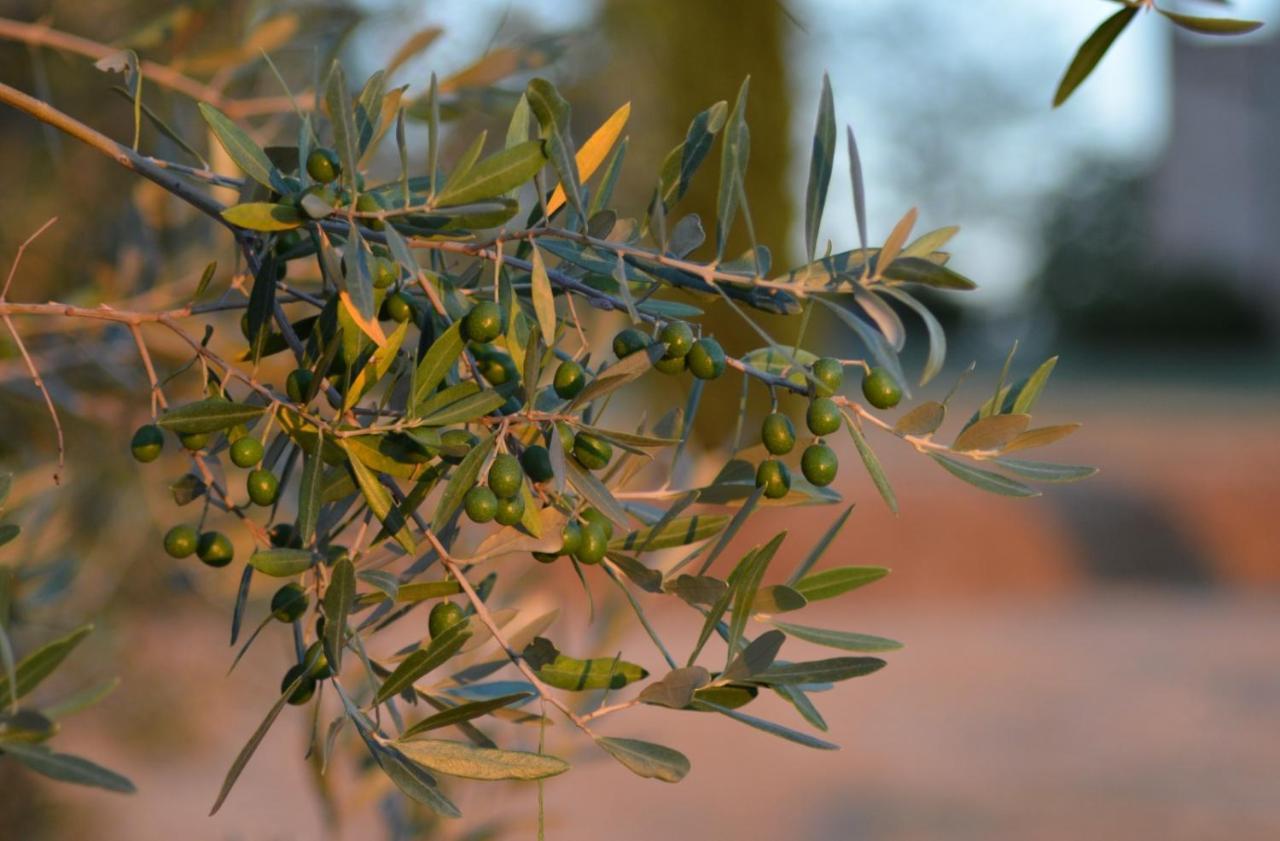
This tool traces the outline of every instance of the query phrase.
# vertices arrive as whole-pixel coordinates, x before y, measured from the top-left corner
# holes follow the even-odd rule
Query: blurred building
[[[1168,145],[1151,176],[1148,191],[1149,258],[1156,268],[1167,268],[1180,274],[1204,269],[1221,281],[1233,283],[1242,297],[1265,309],[1272,326],[1280,325],[1280,249],[1276,246],[1280,225],[1280,160],[1274,145],[1280,132],[1280,39],[1273,37],[1246,42],[1177,34],[1173,41],[1171,122]]]

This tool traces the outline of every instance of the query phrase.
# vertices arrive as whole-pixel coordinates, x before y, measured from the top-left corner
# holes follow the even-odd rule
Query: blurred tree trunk
[[[599,117],[590,125],[579,126],[578,133],[588,132],[620,103],[631,100],[633,127],[616,205],[637,211],[648,204],[663,158],[683,139],[693,117],[720,99],[732,104],[744,76],[751,76],[747,115],[752,137],[746,189],[757,241],[770,247],[774,274],[791,267],[794,213],[799,201],[795,185],[789,183],[791,155],[790,121],[792,116],[786,60],[787,20],[780,0],[651,0],[605,0],[600,11],[598,30],[609,52],[601,71],[583,78],[571,99],[592,104],[583,110]],[[690,190],[668,218],[668,228],[683,215],[697,212],[711,242],[713,238],[720,152],[718,143],[693,179]],[[706,326],[733,355],[764,345],[760,337],[722,303],[710,303]],[[724,443],[733,430],[720,412],[701,412],[699,431],[708,444]],[[736,377],[709,384],[703,404],[713,406],[737,405],[739,384]],[[738,257],[751,246],[745,225],[739,213],[726,252],[726,259]],[[761,325],[780,341],[791,341],[791,334],[776,332],[782,320],[763,315]],[[708,259],[714,255],[705,244],[699,254]]]

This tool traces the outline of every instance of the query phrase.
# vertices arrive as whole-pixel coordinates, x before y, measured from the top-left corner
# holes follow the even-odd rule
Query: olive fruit
[[[614,526],[612,521],[596,508],[591,507],[584,510],[580,516],[581,520],[585,523],[592,523],[598,525],[603,531],[607,539],[611,540],[614,533]]]
[[[233,546],[225,534],[215,531],[202,533],[198,539],[196,552],[200,560],[205,564],[211,567],[224,567],[232,561],[234,554]]]
[[[838,460],[834,451],[824,443],[818,442],[806,447],[802,455],[801,462],[802,472],[806,480],[817,487],[824,487],[828,485],[835,479],[838,469]]]
[[[172,527],[165,535],[163,543],[166,553],[175,558],[185,558],[196,552],[199,539],[199,535],[192,526],[185,524],[180,524]]]
[[[293,523],[281,522],[274,525],[270,528],[268,535],[272,546],[279,548],[301,548],[301,538]]]
[[[645,334],[634,328],[627,328],[617,333],[612,342],[612,349],[614,354],[619,360],[648,347],[649,341]]]
[[[659,333],[658,340],[666,345],[665,357],[673,359],[682,358],[688,354],[694,342],[693,331],[687,323],[680,321],[674,321],[665,325]]]
[[[525,511],[525,502],[523,496],[518,495],[511,497],[498,499],[495,520],[499,525],[508,526],[513,526],[521,522]]]
[[[312,150],[309,154],[306,161],[306,169],[308,174],[313,180],[325,184],[332,182],[340,176],[342,169],[339,157],[335,151],[326,147],[319,147]]]
[[[275,503],[279,495],[279,482],[276,476],[269,470],[259,468],[251,471],[246,478],[246,486],[249,497],[256,504],[262,506],[269,506]]]
[[[514,381],[518,376],[518,372],[512,359],[506,353],[476,353],[478,366],[480,372],[491,385],[498,386]]]
[[[148,463],[157,459],[163,450],[163,435],[161,429],[153,423],[139,427],[135,432],[131,441],[131,449],[133,457],[139,462]]]
[[[374,288],[383,289],[392,285],[399,277],[400,272],[398,263],[388,257],[378,256],[372,259],[370,265],[371,277]]]
[[[281,622],[290,623],[301,617],[308,607],[309,599],[307,592],[301,585],[295,582],[291,582],[279,588],[272,596],[270,610],[272,617]]]
[[[401,293],[397,292],[387,297],[383,305],[386,315],[397,323],[404,323],[410,321],[413,313],[408,298]]]
[[[881,409],[889,409],[895,407],[899,402],[902,396],[901,388],[891,374],[884,367],[874,367],[864,375],[862,383],[862,390],[865,397],[872,406]]]
[[[230,460],[239,468],[249,468],[260,462],[264,454],[263,444],[256,437],[246,436],[236,440],[229,449]]]
[[[491,491],[500,499],[513,497],[519,494],[524,474],[519,461],[513,456],[508,453],[501,453],[494,458],[488,473],[488,485]]]
[[[501,334],[502,326],[501,312],[497,304],[492,301],[484,301],[475,305],[463,319],[462,332],[465,338],[469,341],[484,344],[491,342]]]
[[[607,466],[613,456],[611,444],[598,436],[585,432],[580,432],[575,435],[573,447],[573,456],[581,465],[589,470],[598,470]]]
[[[678,375],[686,370],[688,362],[688,355],[677,357],[669,357],[665,356],[654,362],[654,368],[662,373],[670,375]]]
[[[464,509],[468,517],[475,523],[486,523],[494,519],[498,505],[498,500],[493,491],[485,487],[477,486],[472,488],[465,494],[463,502]]]
[[[333,672],[321,641],[317,640],[310,645],[303,656],[303,665],[309,677],[317,681],[326,679],[332,676]]]
[[[563,399],[571,399],[581,392],[585,384],[585,375],[582,367],[577,361],[567,360],[560,363],[555,372],[554,379],[554,389],[557,396]]]
[[[790,418],[784,414],[778,412],[774,412],[766,416],[762,424],[761,438],[766,450],[772,455],[782,455],[791,451],[795,443],[795,430]]]
[[[192,451],[197,451],[203,449],[208,443],[211,438],[211,434],[202,432],[200,433],[180,433],[179,438],[180,442],[185,449]]]
[[[577,549],[573,554],[577,561],[585,565],[599,564],[607,552],[608,540],[605,530],[596,522],[587,522],[581,528],[581,540]]]
[[[571,555],[577,552],[582,542],[582,526],[576,521],[570,520],[564,527],[562,531],[562,545],[560,551],[561,554]]]
[[[814,381],[813,391],[816,397],[830,397],[838,391],[843,381],[843,367],[838,360],[827,357],[816,359],[811,368]]]
[[[286,392],[291,402],[302,404],[306,401],[314,383],[314,375],[312,371],[305,369],[295,369],[289,373],[286,379]]]
[[[540,445],[530,445],[521,453],[520,462],[524,471],[532,481],[538,483],[548,481],[555,477],[547,448]]]
[[[833,433],[840,428],[841,418],[839,408],[831,398],[819,397],[810,402],[806,415],[806,422],[809,429],[814,435],[823,436]]]
[[[368,193],[361,193],[358,197],[355,204],[355,211],[363,213],[372,213],[382,211],[383,207],[374,194]],[[378,218],[366,217],[361,219],[361,224],[372,230],[383,230],[385,226],[385,220]]]
[[[438,603],[430,610],[428,621],[428,628],[430,636],[434,639],[440,635],[449,628],[464,620],[464,610],[456,604],[446,600]]]
[[[313,696],[316,686],[315,680],[306,674],[306,668],[301,664],[295,664],[286,672],[282,681],[280,690],[282,694],[297,682],[297,686],[289,695],[287,700],[290,705],[303,705]]]
[[[702,338],[695,342],[689,352],[687,359],[688,368],[693,375],[699,379],[708,380],[716,379],[724,373],[726,362],[724,351],[716,340],[712,338]]]
[[[790,489],[791,483],[791,476],[789,470],[784,463],[776,459],[768,459],[760,464],[756,473],[755,483],[757,488],[763,488],[764,497],[771,499],[778,499],[786,496]]]

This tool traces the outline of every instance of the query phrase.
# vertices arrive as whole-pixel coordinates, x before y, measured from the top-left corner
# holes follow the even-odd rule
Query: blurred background
[[[826,618],[835,626],[903,640],[886,670],[822,697],[839,753],[819,753],[703,717],[640,712],[624,727],[683,749],[695,769],[678,788],[636,779],[601,755],[546,785],[549,838],[596,838],[1280,838],[1280,542],[1272,512],[1280,497],[1280,167],[1272,147],[1280,122],[1280,8],[1267,0],[1234,3],[1231,15],[1268,21],[1258,34],[1219,41],[1178,32],[1157,16],[1141,15],[1065,107],[1048,107],[1058,79],[1079,44],[1114,6],[1082,0],[931,2],[801,0],[278,3],[0,2],[0,15],[119,44],[245,95],[279,93],[273,75],[232,48],[269,17],[296,15],[294,32],[269,52],[296,90],[307,88],[324,51],[337,48],[357,80],[380,68],[411,32],[438,25],[444,34],[394,77],[420,96],[432,70],[444,77],[507,45],[559,84],[574,107],[575,134],[582,138],[624,101],[631,101],[630,146],[616,205],[640,213],[664,154],[682,139],[690,118],[751,77],[752,160],[746,183],[759,239],[772,247],[775,271],[803,259],[801,202],[822,72],[831,74],[838,123],[854,125],[866,174],[871,240],[880,242],[909,207],[920,208],[920,230],[959,223],[952,265],[981,284],[978,292],[929,298],[949,330],[949,365],[923,396],[940,398],[971,359],[979,366],[955,400],[967,408],[985,399],[1010,345],[1019,341],[1018,376],[1052,353],[1062,356],[1039,410],[1045,422],[1083,421],[1083,429],[1043,457],[1102,468],[1097,478],[1020,501],[985,495],[889,440],[875,440],[903,509],[888,513],[845,442],[837,488],[857,506],[828,562],[884,564],[895,572]],[[0,839],[286,839],[318,836],[327,817],[302,757],[309,720],[283,717],[216,819],[203,816],[229,761],[271,701],[286,641],[261,642],[229,679],[225,624],[235,585],[173,567],[158,546],[174,512],[163,482],[128,459],[127,434],[148,416],[145,380],[128,343],[80,335],[80,325],[20,322],[62,411],[68,454],[61,488],[51,484],[56,449],[45,411],[8,336],[0,337],[0,468],[19,473],[12,508],[28,536],[0,549],[0,564],[39,558],[39,605],[18,644],[44,639],[91,616],[102,630],[77,654],[67,687],[119,674],[125,682],[102,706],[64,723],[63,743],[129,774],[141,790],[129,798],[46,784],[0,761]],[[231,244],[92,151],[10,110],[0,110],[0,268],[50,215],[60,219],[26,255],[10,298],[94,303],[192,289],[210,250],[230,266]],[[0,37],[0,78],[127,142],[132,110],[88,59]],[[517,838],[533,837],[534,788],[460,789],[462,809]],[[335,837],[379,837],[380,790],[339,776],[347,810]],[[498,96],[461,105],[445,139],[455,153],[482,127],[501,137],[511,101]],[[832,515],[828,510],[762,516],[745,543],[787,527],[797,558]],[[822,232],[840,251],[856,241],[842,148]],[[711,220],[716,178],[708,166],[681,207]],[[200,138],[195,109],[156,91],[170,124]],[[732,353],[753,345],[722,312],[717,330]],[[835,325],[814,322],[845,356],[862,353]],[[923,331],[909,337],[905,362],[917,371],[926,346]],[[144,129],[144,148],[171,155],[173,144]],[[707,447],[723,446],[722,419],[701,430]],[[795,724],[793,711],[762,702],[759,713]],[[645,663],[645,640],[627,636],[621,645]],[[396,172],[393,145],[373,170]],[[190,38],[181,10],[204,16]],[[86,346],[117,354],[86,361]]]

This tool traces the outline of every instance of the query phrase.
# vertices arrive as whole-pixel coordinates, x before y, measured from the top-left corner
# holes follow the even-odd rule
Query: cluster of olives
[[[807,446],[801,455],[801,471],[808,482],[817,487],[824,487],[834,482],[838,469],[838,459],[834,451],[822,438],[840,429],[842,417],[838,406],[832,398],[843,383],[843,367],[839,361],[831,358],[819,358],[810,367],[812,397],[806,412],[806,425],[815,438],[814,442]],[[791,452],[795,445],[795,430],[791,420],[785,414],[775,411],[764,417],[761,432],[762,443],[772,456],[782,456]],[[901,397],[901,389],[884,368],[871,368],[864,377],[862,385],[864,395],[873,406],[883,409],[895,407]],[[791,473],[786,464],[778,458],[769,458],[758,465],[755,482],[767,499],[778,499],[787,495],[791,486]]]
[[[663,326],[656,340],[665,346],[665,353],[654,364],[654,368],[665,374],[679,374],[687,370],[700,380],[712,380],[722,376],[726,367],[726,356],[718,342],[710,337],[695,339],[691,328],[686,322],[672,321]],[[645,334],[634,328],[625,328],[614,337],[611,348],[616,356],[621,359],[648,348],[652,341]]]

